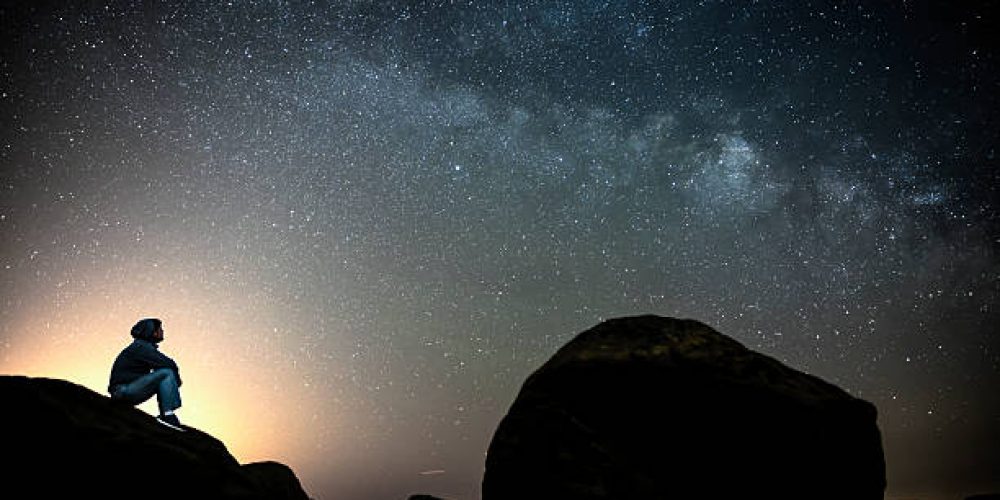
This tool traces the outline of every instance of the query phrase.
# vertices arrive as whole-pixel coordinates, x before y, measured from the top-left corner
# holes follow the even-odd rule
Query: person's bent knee
[[[159,378],[176,378],[176,375],[173,369],[167,368],[160,368],[152,371],[151,373],[155,375]]]

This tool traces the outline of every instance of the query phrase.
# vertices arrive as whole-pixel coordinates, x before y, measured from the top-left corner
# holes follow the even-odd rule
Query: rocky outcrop
[[[61,380],[0,375],[0,401],[4,402],[0,414],[1,472],[6,492],[23,492],[24,498],[147,498],[294,499],[308,499],[295,475],[287,466],[273,461],[240,465],[220,441],[207,434],[192,428],[179,432],[162,425],[146,413],[127,405],[122,405],[81,386]]]
[[[754,351],[696,321],[649,316],[610,320],[578,335],[528,378],[495,434],[488,450],[482,495],[483,500],[535,498],[616,499],[750,498],[786,499],[882,499],[885,486],[885,466],[875,407],[816,377],[795,370]]]

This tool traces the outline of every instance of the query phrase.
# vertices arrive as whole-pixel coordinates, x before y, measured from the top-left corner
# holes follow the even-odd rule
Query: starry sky
[[[890,498],[939,499],[1000,489],[1000,430],[1000,248],[997,50],[985,40],[997,28],[993,10],[910,1],[482,1],[382,2],[347,0],[336,3],[264,1],[200,2],[57,2],[0,7],[3,39],[0,60],[0,373],[61,377],[104,393],[111,363],[137,319],[153,315],[164,320],[163,351],[179,362],[184,380],[181,420],[218,436],[241,461],[275,459],[293,466],[310,495],[320,498],[403,498],[412,492],[476,500],[489,438],[526,377],[575,334],[611,317],[647,313],[699,319],[754,349],[834,383],[877,406],[886,454]]]

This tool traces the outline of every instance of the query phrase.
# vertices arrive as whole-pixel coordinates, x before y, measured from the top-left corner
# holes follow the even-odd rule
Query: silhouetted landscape
[[[291,469],[277,462],[261,462],[242,465],[228,452],[224,444],[211,436],[194,428],[180,432],[157,423],[153,417],[131,406],[119,404],[84,387],[62,380],[0,375],[0,395],[6,403],[0,417],[4,485],[6,491],[17,491],[24,498],[206,498],[252,500],[279,499],[295,500],[308,498]]]
[[[883,451],[874,406],[832,385],[748,349],[698,321],[644,316],[610,320],[578,335],[529,378],[498,429],[489,448],[483,490],[483,499],[540,498],[617,499],[684,498],[881,499],[886,484]]]
[[[482,494],[484,500],[527,498],[619,499],[738,498],[882,499],[886,483],[882,445],[874,406],[816,377],[794,370],[767,356],[755,352],[698,321],[639,315],[607,321],[578,335],[528,378],[493,437],[486,460]],[[161,498],[308,499],[292,470],[274,461],[240,465],[221,442],[193,427],[181,433],[158,424],[151,416],[70,382],[6,375],[0,379],[0,392],[8,408],[1,413],[7,486],[40,497],[119,497],[143,490]]]

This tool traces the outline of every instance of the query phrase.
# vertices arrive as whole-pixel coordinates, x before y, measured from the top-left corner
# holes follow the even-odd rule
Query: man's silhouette
[[[180,378],[177,363],[159,351],[157,344],[163,340],[164,336],[161,319],[147,318],[138,321],[131,329],[132,343],[122,350],[113,363],[108,390],[113,400],[126,402],[132,405],[142,404],[156,394],[160,413],[156,420],[177,430],[183,430],[174,411],[181,407],[179,388],[182,383]]]

